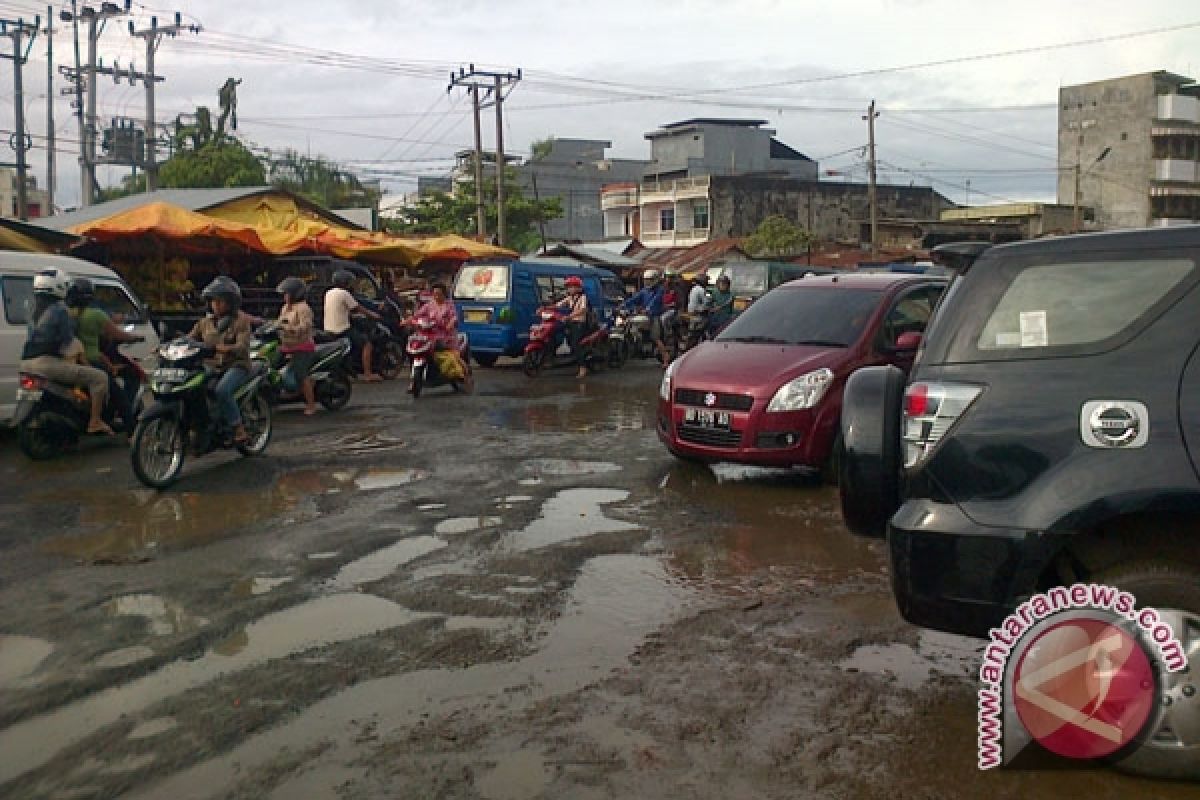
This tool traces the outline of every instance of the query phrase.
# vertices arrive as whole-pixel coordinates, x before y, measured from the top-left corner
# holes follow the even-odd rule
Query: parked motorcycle
[[[416,329],[409,334],[406,346],[406,352],[411,361],[411,392],[414,398],[418,398],[423,389],[449,385],[456,391],[461,391],[466,381],[451,380],[446,377],[438,366],[435,351],[437,325],[429,319],[418,319],[413,324]],[[471,374],[469,340],[465,333],[457,333],[457,351],[466,367],[468,381]]]
[[[348,360],[352,345],[345,338],[333,342],[317,345],[314,361],[309,371],[309,378],[313,380],[316,399],[330,411],[340,410],[349,402],[352,392]],[[288,358],[283,352],[277,323],[270,323],[258,329],[251,343],[251,358],[268,366],[267,377],[263,385],[263,391],[271,405],[300,402],[304,399],[299,387],[291,390],[283,384]]]
[[[558,353],[566,344],[565,313],[552,306],[547,306],[538,311],[538,322],[531,326],[529,340],[524,352],[522,368],[528,377],[535,377],[545,368],[555,367],[560,358],[574,359],[574,355],[566,356]],[[586,366],[592,369],[611,364],[610,327],[601,324],[581,340],[579,346],[587,352]],[[615,366],[625,363],[622,361]]]
[[[235,444],[233,430],[217,421],[213,391],[219,372],[202,363],[214,354],[214,349],[183,338],[159,347],[159,367],[152,373],[150,384],[155,401],[140,417],[133,436],[131,452],[133,470],[139,481],[152,488],[166,489],[179,477],[187,453],[199,457],[219,449],[237,449],[243,456],[255,456],[264,453],[272,435],[272,408],[263,387],[268,368],[261,362],[254,362],[248,380],[235,394],[249,439],[245,444]]]

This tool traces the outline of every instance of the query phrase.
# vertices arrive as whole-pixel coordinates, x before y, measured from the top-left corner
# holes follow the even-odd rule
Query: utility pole
[[[146,116],[145,129],[145,161],[144,168],[147,191],[155,191],[157,187],[157,156],[156,151],[157,129],[155,103],[155,85],[166,79],[155,74],[155,55],[163,36],[175,37],[182,31],[200,33],[199,26],[183,25],[181,12],[176,12],[174,24],[159,28],[156,17],[152,17],[150,27],[141,31],[136,31],[132,21],[129,25],[129,31],[132,36],[143,39],[146,47],[146,65],[144,82],[146,91],[145,112]]]
[[[23,78],[22,69],[27,59],[40,26],[40,17],[36,17],[32,25],[25,23],[22,18],[15,21],[0,20],[0,34],[11,38],[13,43],[13,52],[11,56],[2,56],[12,60],[14,64],[15,133],[13,134],[12,145],[16,153],[17,185],[17,215],[20,220],[27,220],[27,170],[26,152],[29,146],[25,125],[24,112]]]
[[[867,115],[863,118],[868,122],[868,174],[869,179],[868,190],[868,197],[870,220],[870,250],[872,258],[878,256],[878,207],[877,184],[877,167],[875,133],[875,120],[880,114],[875,110],[876,106],[875,101],[872,101],[869,106]]]
[[[475,126],[475,177],[477,200],[478,227],[481,236],[486,236],[485,208],[483,202],[482,152],[480,110],[494,104],[496,111],[497,218],[496,240],[501,245],[505,245],[505,202],[503,185],[505,170],[503,135],[503,100],[522,77],[522,71],[503,73],[476,70],[473,63],[468,70],[460,68],[458,72],[450,74],[450,83],[447,88],[448,92],[457,87],[470,88],[472,95]],[[490,99],[485,102],[480,96],[480,91],[485,91]]]
[[[53,23],[53,6],[47,6],[47,26],[45,31],[47,39],[47,129],[46,138],[47,144],[46,191],[46,207],[42,212],[42,216],[54,216],[54,197],[56,185],[56,134],[54,118],[54,99],[53,82],[54,74],[53,41],[54,28]]]

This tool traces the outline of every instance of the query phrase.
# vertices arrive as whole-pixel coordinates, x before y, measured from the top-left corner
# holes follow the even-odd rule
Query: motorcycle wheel
[[[536,377],[539,373],[544,365],[544,351],[540,350],[535,350],[525,354],[522,364],[522,368],[525,375],[530,378]]]
[[[425,369],[413,366],[411,381],[411,392],[415,400],[419,397],[424,386],[425,374]]]
[[[73,442],[77,438],[59,427],[49,424],[49,414],[37,414],[18,427],[17,436],[19,449],[30,459],[36,461],[49,460],[62,454]]]
[[[320,403],[328,410],[335,411],[342,409],[348,404],[352,393],[352,384],[344,373],[339,372],[331,376],[327,381],[323,381],[317,388],[317,397]]]
[[[404,352],[396,342],[389,342],[384,348],[380,359],[379,370],[379,374],[387,380],[393,380],[399,375],[403,365],[404,356]]]
[[[481,366],[485,368],[492,368],[497,362],[499,355],[491,353],[485,353],[483,354],[474,354],[475,361]]]
[[[241,411],[243,423],[250,436],[250,441],[246,444],[237,446],[238,451],[244,456],[250,457],[260,455],[267,449],[272,433],[272,414],[270,405],[262,394],[257,392],[242,400]]]
[[[608,363],[611,368],[618,369],[624,366],[628,357],[624,341],[617,340],[609,343],[609,350]]]
[[[150,488],[165,489],[174,483],[182,470],[186,453],[186,437],[180,427],[178,420],[172,417],[159,417],[148,421],[139,422],[135,430],[131,448],[132,468],[139,481]]]

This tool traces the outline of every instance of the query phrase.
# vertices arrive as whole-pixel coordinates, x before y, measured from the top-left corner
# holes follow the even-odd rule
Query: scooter
[[[219,372],[204,364],[204,359],[214,356],[214,349],[186,338],[161,346],[158,352],[159,366],[152,374],[150,384],[156,402],[140,416],[132,439],[131,456],[133,470],[139,481],[152,488],[163,489],[173,484],[181,473],[186,455],[202,456],[215,451],[236,449],[244,456],[256,456],[264,453],[272,435],[271,406],[263,389],[268,367],[262,362],[252,362],[249,379],[234,393],[249,440],[238,445],[231,428],[217,422],[213,390]]]
[[[17,440],[20,450],[31,460],[45,460],[56,457],[75,446],[86,433],[91,409],[90,395],[84,390],[55,383],[35,372],[21,371],[19,375],[16,409],[13,420],[17,430]],[[104,410],[103,420],[115,428],[115,407],[110,398]]]
[[[535,377],[545,368],[553,368],[560,357],[559,351],[566,345],[565,313],[552,306],[545,306],[538,313],[538,322],[531,326],[529,340],[524,352],[522,367],[525,374],[530,378]],[[601,325],[580,340],[579,347],[587,352],[586,366],[593,369],[611,363],[611,327]],[[624,364],[622,360],[616,366]]]
[[[314,362],[309,371],[309,377],[313,380],[316,399],[329,411],[338,411],[350,401],[352,389],[347,359],[352,348],[347,339],[341,338],[333,342],[317,345]],[[267,378],[262,388],[271,405],[299,402],[304,399],[298,387],[290,388],[286,386],[284,378],[288,360],[282,349],[277,323],[270,323],[258,329],[251,343],[251,359],[264,363],[268,368]]]
[[[699,345],[705,339],[708,326],[709,316],[707,311],[699,312],[685,315],[681,321],[683,331],[679,347],[679,354],[688,351]]]
[[[439,386],[450,385],[456,392],[461,390],[470,380],[472,372],[470,364],[470,350],[468,337],[463,333],[458,333],[456,343],[459,356],[466,367],[467,379],[463,381],[448,379],[438,367],[435,351],[437,324],[427,319],[419,319],[412,323],[416,330],[409,334],[406,346],[406,352],[411,362],[411,392],[414,399],[419,397],[424,388],[435,388]]]
[[[607,330],[608,342],[608,363],[611,368],[622,368],[636,347],[636,341],[633,336],[628,315],[618,310],[614,316],[612,324]]]

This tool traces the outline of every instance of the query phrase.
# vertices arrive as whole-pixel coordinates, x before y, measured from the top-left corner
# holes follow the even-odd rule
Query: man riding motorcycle
[[[109,379],[104,371],[77,362],[82,358],[82,345],[77,345],[67,307],[63,302],[67,295],[70,279],[67,273],[58,269],[51,269],[37,274],[33,281],[34,307],[27,326],[27,338],[23,348],[19,367],[21,371],[41,375],[53,382],[70,387],[83,385],[90,395],[90,413],[86,433],[114,435],[114,431],[103,419],[103,412],[108,395]],[[79,349],[78,358],[72,354],[73,346]]]
[[[234,394],[248,379],[250,374],[249,350],[252,333],[252,318],[240,310],[242,295],[239,285],[230,278],[222,275],[214,279],[203,291],[201,296],[210,306],[211,313],[199,321],[188,334],[188,338],[215,349],[216,355],[206,363],[224,372],[215,386],[216,408],[221,422],[233,429],[235,444],[246,444],[249,440]]]
[[[710,337],[714,336],[732,319],[733,311],[734,296],[731,290],[731,281],[728,275],[723,274],[717,279],[715,291],[711,294],[711,305],[708,323],[708,333]]]
[[[105,372],[108,379],[108,392],[117,413],[120,417],[126,430],[131,430],[135,421],[134,401],[136,397],[139,382],[131,370],[127,370],[123,385],[117,382],[117,366],[104,354],[103,343],[110,343],[114,345],[142,342],[144,337],[126,332],[114,323],[104,310],[94,305],[95,289],[93,282],[85,277],[78,277],[71,281],[65,297],[66,306],[74,321],[76,336],[83,345],[85,358],[90,365]]]
[[[362,368],[362,380],[370,383],[381,382],[384,378],[374,372],[372,366],[374,347],[369,337],[358,331],[352,323],[352,316],[364,316],[378,321],[382,318],[378,313],[360,304],[350,291],[354,278],[353,273],[344,269],[339,269],[332,275],[333,287],[324,294],[324,330],[331,334],[348,338],[361,354]]]
[[[568,314],[565,319],[567,341],[578,366],[578,379],[584,378],[588,375],[586,354],[580,343],[589,332],[589,302],[584,290],[582,279],[577,276],[570,276],[564,280],[568,295],[555,306]]]
[[[278,319],[281,350],[289,359],[284,378],[285,386],[292,391],[301,390],[305,401],[305,416],[311,416],[317,413],[314,382],[309,376],[309,371],[315,359],[316,349],[314,338],[314,316],[311,308],[306,301],[307,287],[303,280],[293,275],[282,281],[275,290],[285,298]]]
[[[650,337],[659,353],[664,368],[670,363],[670,357],[663,340],[663,331],[662,316],[664,312],[664,287],[662,286],[661,275],[658,270],[648,269],[643,272],[643,288],[629,298],[622,304],[622,308],[627,311],[643,310],[651,319]]]

